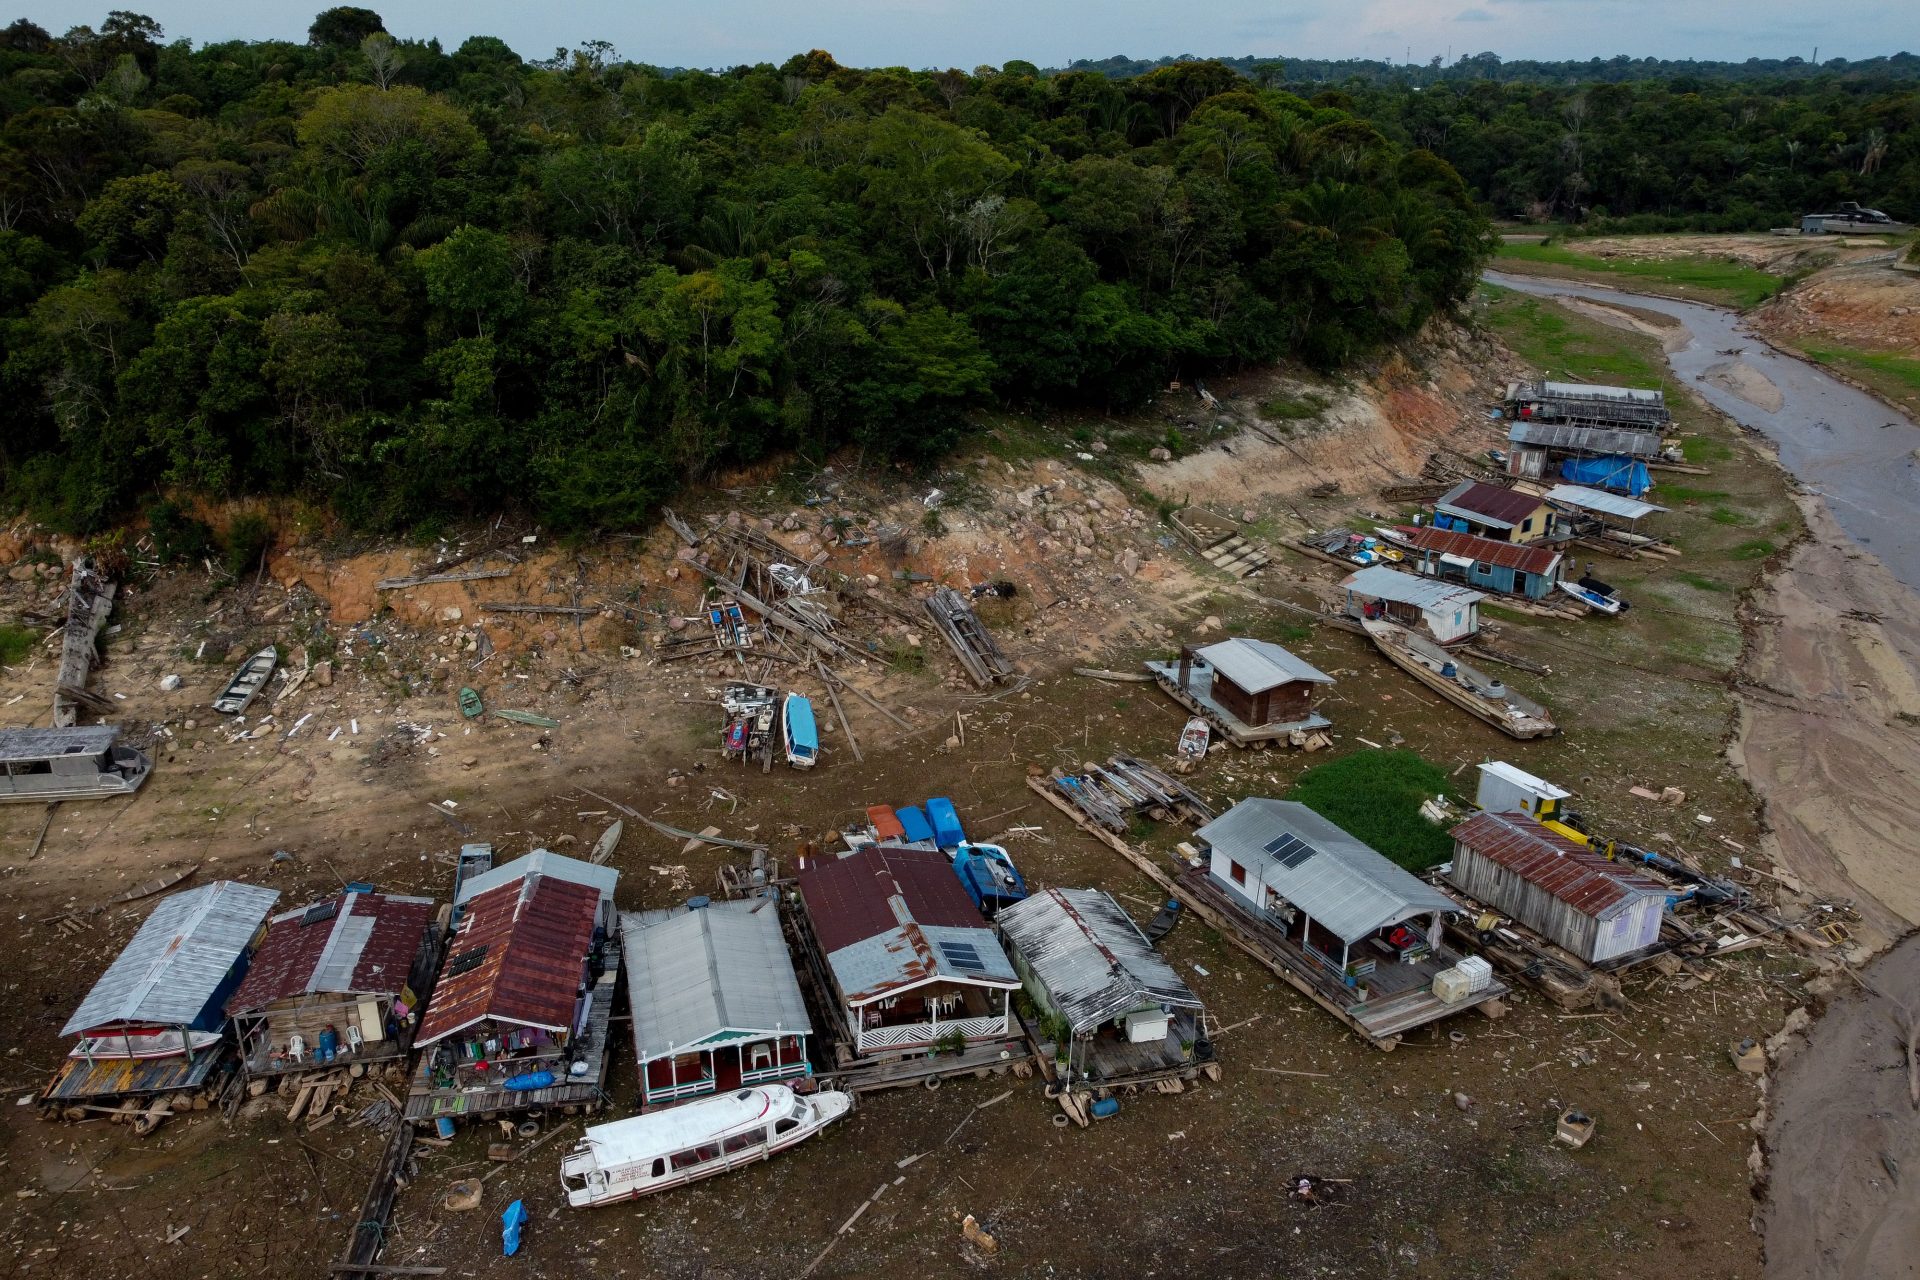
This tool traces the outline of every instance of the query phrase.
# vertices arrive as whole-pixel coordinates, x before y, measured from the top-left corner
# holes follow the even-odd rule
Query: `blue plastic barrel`
[[[1094,1101],[1090,1110],[1093,1117],[1097,1119],[1109,1118],[1118,1113],[1120,1104],[1117,1098],[1110,1097]]]

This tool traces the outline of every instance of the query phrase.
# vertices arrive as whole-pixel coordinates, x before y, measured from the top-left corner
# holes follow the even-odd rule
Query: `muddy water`
[[[1902,583],[1920,590],[1920,541],[1912,522],[1920,495],[1920,426],[1884,403],[1801,360],[1778,352],[1748,326],[1738,313],[1707,305],[1647,296],[1604,287],[1488,271],[1483,277],[1492,284],[1537,296],[1565,296],[1632,307],[1669,316],[1683,325],[1689,340],[1666,356],[1675,374],[1710,404],[1776,442],[1781,462],[1802,484],[1823,495],[1845,533],[1875,554]],[[1776,389],[1779,397],[1753,392],[1755,374]],[[1751,400],[1732,390],[1746,382]]]

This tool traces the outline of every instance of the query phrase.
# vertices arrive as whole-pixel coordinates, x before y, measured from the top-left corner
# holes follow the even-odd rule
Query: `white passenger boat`
[[[561,1179],[570,1207],[591,1207],[609,1204],[676,1187],[758,1161],[807,1139],[852,1109],[851,1094],[829,1090],[802,1097],[785,1085],[762,1085],[587,1129],[583,1139],[562,1162]]]

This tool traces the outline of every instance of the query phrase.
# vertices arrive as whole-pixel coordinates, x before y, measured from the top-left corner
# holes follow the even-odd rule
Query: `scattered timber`
[[[940,587],[924,603],[927,614],[975,684],[987,688],[1017,675],[1015,665],[1004,653],[965,598],[952,588]]]
[[[1125,672],[1086,667],[1075,667],[1072,672],[1079,676],[1112,682],[1131,683],[1153,683],[1156,677],[1144,672]]]
[[[588,788],[582,787],[581,791],[605,803],[665,835],[684,840],[697,840],[701,843],[753,851],[764,851],[768,848],[767,844],[734,840],[690,831],[658,822],[641,814],[634,809]]]
[[[74,561],[67,596],[67,614],[63,630],[61,659],[56,676],[52,725],[57,728],[73,728],[83,705],[99,714],[105,713],[97,696],[87,692],[85,687],[96,660],[96,638],[112,612],[117,586],[95,568],[90,558],[82,557]]]
[[[484,612],[539,615],[560,615],[578,617],[596,616],[604,611],[600,606],[578,606],[497,602],[481,602],[477,607]]]
[[[109,900],[113,905],[140,900],[175,886],[195,874],[198,869],[198,864],[166,873],[132,888],[128,889]]]
[[[330,1273],[375,1277],[393,1272],[384,1271],[376,1265],[386,1240],[386,1233],[395,1198],[404,1185],[415,1134],[413,1124],[396,1124],[376,1168],[357,1217],[345,1256],[330,1267]]]
[[[445,583],[454,583],[510,577],[512,569],[488,569],[423,575],[419,576],[383,579],[376,583],[377,590],[391,590]]]
[[[497,718],[541,728],[558,728],[560,723],[558,720],[535,713],[509,709],[496,709],[491,714]]]

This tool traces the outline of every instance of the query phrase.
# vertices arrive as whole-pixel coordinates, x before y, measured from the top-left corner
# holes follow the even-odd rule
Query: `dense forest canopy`
[[[1490,50],[1447,61],[1436,55],[1424,63],[1396,63],[1374,59],[1311,59],[1292,57],[1225,57],[1217,60],[1252,79],[1282,77],[1294,84],[1357,83],[1425,88],[1448,82],[1488,81],[1542,85],[1568,85],[1668,81],[1803,85],[1814,80],[1849,81],[1881,84],[1920,83],[1920,55],[1906,52],[1860,60],[1833,58],[1816,64],[1796,56],[1782,59],[1750,58],[1741,62],[1620,56],[1579,60],[1505,60]],[[1099,72],[1114,78],[1137,76],[1175,63],[1201,61],[1192,54],[1156,59],[1134,59],[1121,55],[1099,60],[1074,60],[1066,70]]]
[[[875,459],[926,460],[956,442],[972,408],[992,401],[1126,406],[1177,374],[1293,356],[1330,368],[1405,335],[1467,295],[1489,243],[1488,222],[1456,172],[1428,151],[1394,142],[1344,101],[1311,101],[1212,63],[1171,67],[1121,83],[1090,72],[1043,77],[1027,63],[969,73],[845,69],[821,51],[726,73],[660,73],[594,43],[529,64],[496,39],[472,38],[455,50],[390,38],[374,11],[339,7],[319,15],[307,43],[168,43],[152,20],[124,11],[55,37],[24,21],[0,31],[0,385],[5,490],[37,514],[83,530],[120,517],[159,489],[211,494],[301,492],[377,528],[520,501],[555,527],[586,529],[636,522],[690,476],[776,451],[858,445]]]

